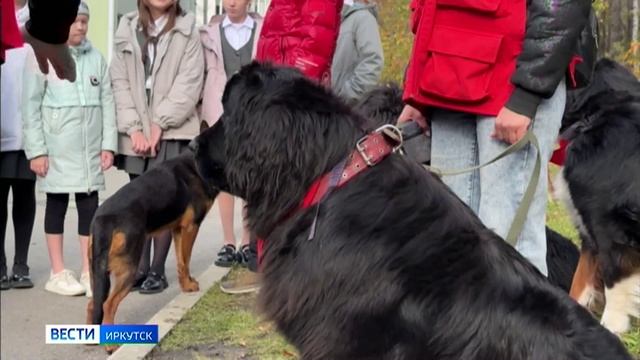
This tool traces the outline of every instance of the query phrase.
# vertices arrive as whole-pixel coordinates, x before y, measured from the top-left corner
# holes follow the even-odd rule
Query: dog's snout
[[[194,152],[195,153],[197,153],[199,147],[197,139],[192,139],[194,140],[191,140],[188,146],[189,146],[190,150]]]

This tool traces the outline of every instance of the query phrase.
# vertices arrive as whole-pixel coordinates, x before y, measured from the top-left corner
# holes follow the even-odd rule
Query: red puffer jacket
[[[260,61],[270,61],[274,63],[296,67],[309,77],[324,82],[330,81],[330,69],[340,25],[340,14],[344,0],[272,0],[264,20],[263,27],[260,35],[256,57]]]

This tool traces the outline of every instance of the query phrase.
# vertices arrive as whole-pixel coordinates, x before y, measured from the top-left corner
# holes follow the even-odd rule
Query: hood
[[[367,4],[355,3],[352,5],[344,5],[341,14],[341,21],[344,21],[348,17],[354,13],[358,11],[369,11],[378,21],[378,13],[377,6],[373,4]]]
[[[85,39],[81,44],[77,46],[73,46],[69,47],[72,54],[76,56],[84,54],[88,52],[92,49],[92,45],[90,41],[89,40],[85,38]]]

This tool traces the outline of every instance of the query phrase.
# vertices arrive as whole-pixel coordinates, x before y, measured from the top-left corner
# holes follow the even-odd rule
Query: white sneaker
[[[84,288],[86,292],[85,291],[85,296],[88,298],[92,298],[92,291],[90,279],[90,273],[88,272],[84,272],[86,273],[82,273],[80,279],[80,283]]]
[[[47,282],[45,286],[45,290],[58,294],[62,295],[71,296],[81,295],[85,293],[85,288],[76,280],[74,272],[66,269],[56,274],[51,273],[50,278]]]

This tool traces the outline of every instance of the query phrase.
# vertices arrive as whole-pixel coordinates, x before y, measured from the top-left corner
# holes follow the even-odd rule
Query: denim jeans
[[[520,204],[534,167],[536,151],[529,145],[523,149],[479,170],[461,175],[445,176],[442,179],[479,217],[486,226],[505,238]],[[495,117],[480,116],[459,112],[436,109],[430,114],[432,133],[432,166],[445,170],[461,169],[484,163],[504,151],[509,144],[490,138],[495,126]],[[553,151],[560,127],[566,100],[566,85],[562,81],[552,97],[541,102],[532,123],[533,131],[539,140],[542,165],[538,185],[523,228],[517,242],[516,249],[543,273],[547,276],[546,251],[545,216],[547,201],[547,165]]]

